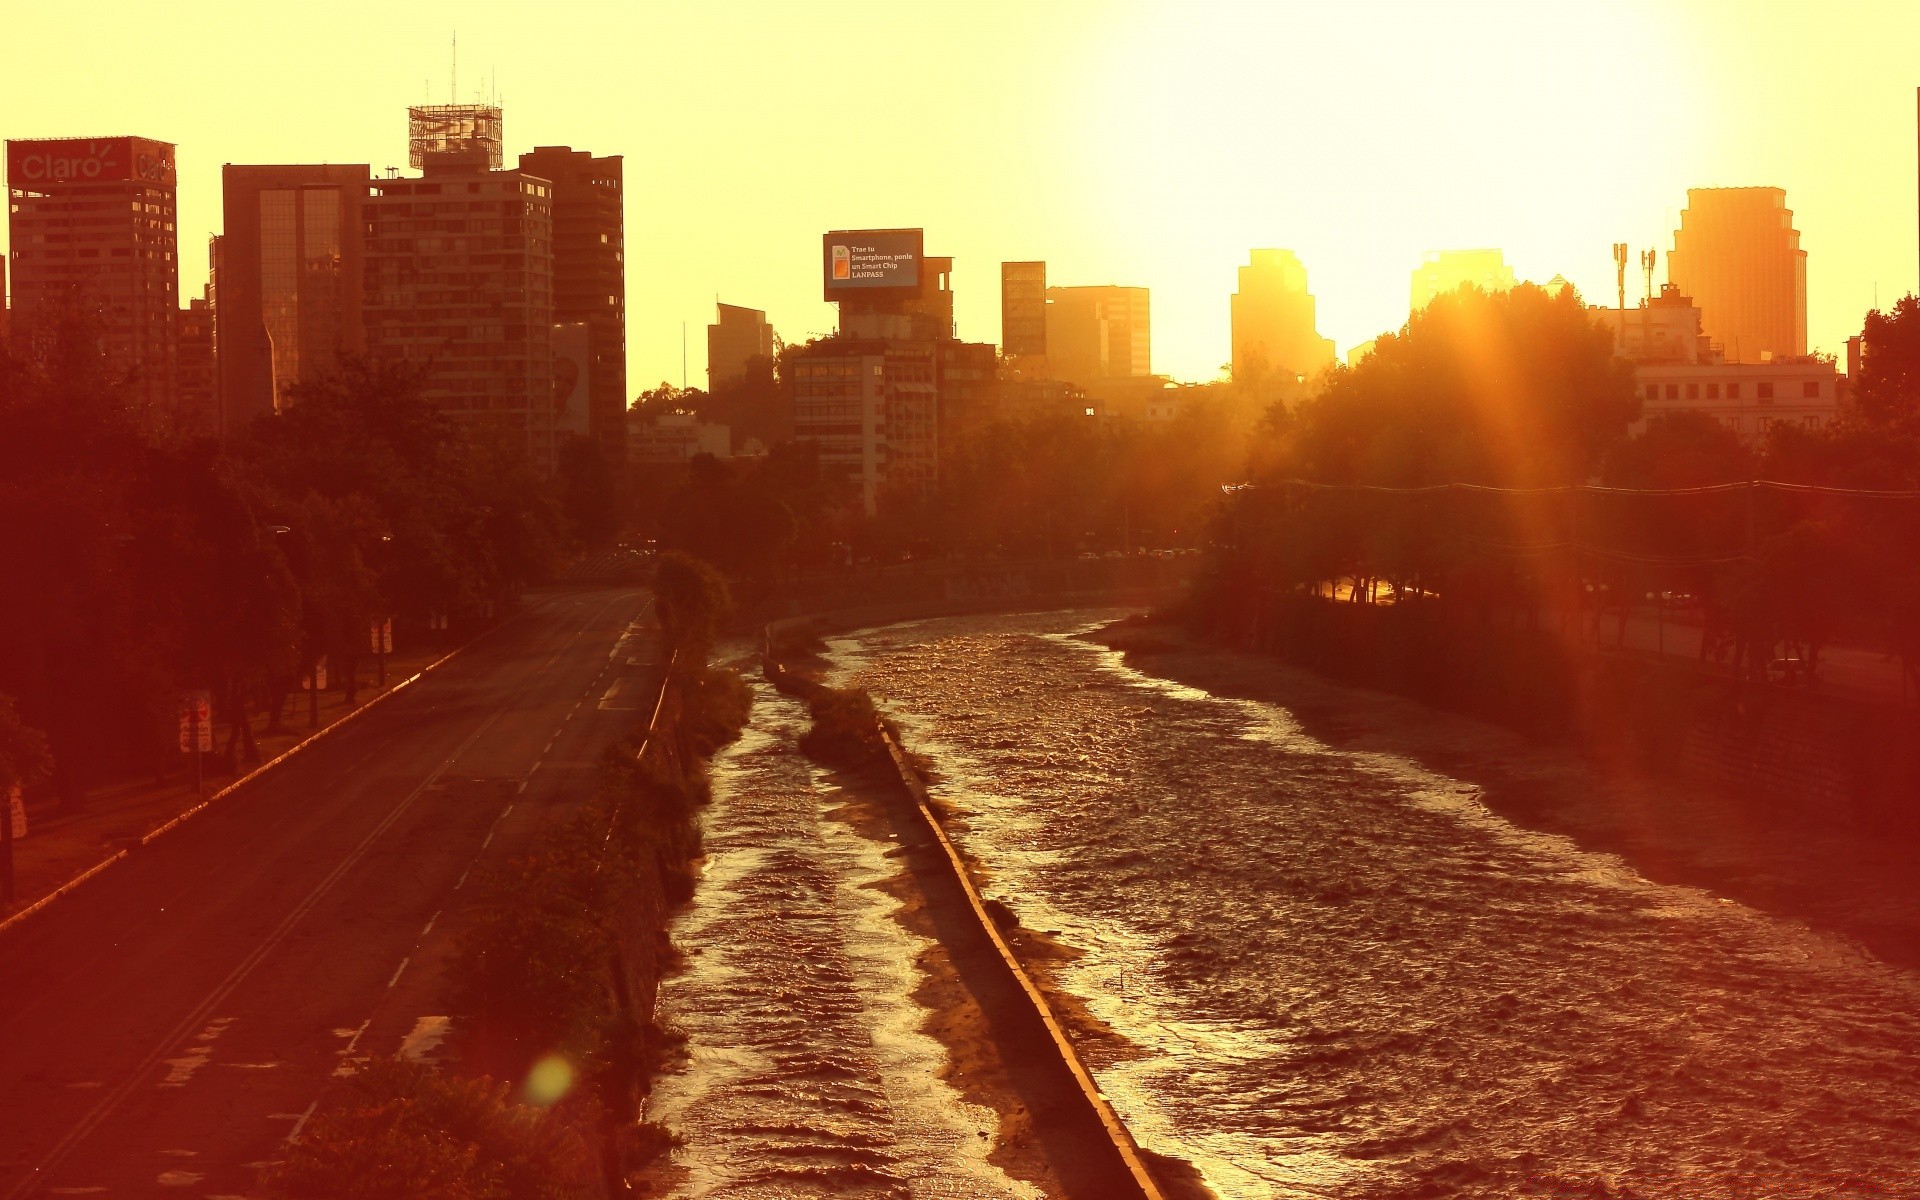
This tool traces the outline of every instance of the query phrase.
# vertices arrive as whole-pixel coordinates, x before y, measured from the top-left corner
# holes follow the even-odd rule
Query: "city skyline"
[[[1098,6],[760,9],[749,23],[688,9],[629,14],[579,7],[531,28],[503,5],[425,6],[371,41],[350,32],[380,10],[349,3],[292,61],[228,62],[187,89],[135,92],[136,64],[250,43],[266,18],[226,3],[197,6],[206,21],[173,24],[123,4],[122,34],[80,60],[58,54],[22,64],[0,84],[8,138],[125,135],[159,138],[178,146],[181,305],[205,285],[208,235],[218,231],[222,165],[323,162],[403,165],[405,106],[498,89],[509,153],[565,144],[628,158],[628,392],[681,378],[683,321],[688,384],[705,380],[703,330],[715,299],[761,309],[789,342],[834,328],[813,276],[813,240],[823,228],[914,226],[954,258],[955,314],[964,339],[999,342],[999,264],[1044,259],[1056,285],[1118,284],[1152,289],[1154,368],[1181,379],[1212,379],[1231,351],[1225,300],[1249,248],[1293,249],[1314,281],[1322,329],[1342,353],[1405,320],[1406,279],[1429,250],[1498,246],[1521,279],[1568,278],[1592,304],[1612,300],[1611,242],[1658,250],[1660,282],[1689,187],[1783,187],[1808,253],[1809,349],[1839,354],[1866,311],[1915,289],[1914,82],[1898,65],[1897,47],[1920,35],[1920,16],[1890,5],[1856,8],[1851,23],[1794,21],[1806,5],[1746,6],[1736,28],[1719,5],[1594,4],[1525,19],[1510,5],[1436,15],[1398,3],[1337,11],[1184,9],[1142,3]],[[851,30],[869,44],[937,43],[953,85],[866,111],[846,150],[882,169],[853,171],[814,143],[876,81],[814,70]],[[58,46],[82,36],[75,17],[37,11],[14,18],[27,41]],[[635,44],[668,47],[651,71],[599,71]],[[1282,46],[1300,59],[1279,83],[1262,67]],[[1842,94],[1820,82],[1841,66],[1865,83]],[[234,122],[233,112],[262,105],[279,109],[275,122]],[[315,94],[352,98],[304,110],[286,97]],[[458,92],[450,90],[449,39],[459,33]],[[1302,48],[1340,45],[1338,71]],[[729,95],[731,79],[758,81],[751,94]]]

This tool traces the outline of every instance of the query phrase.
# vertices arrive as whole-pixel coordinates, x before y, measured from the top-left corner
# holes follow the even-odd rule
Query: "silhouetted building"
[[[707,327],[709,391],[743,381],[747,376],[749,365],[755,358],[772,359],[774,352],[774,332],[763,311],[717,302],[717,321]]]
[[[146,138],[116,137],[99,139],[9,140],[7,146],[12,303],[11,322],[16,331],[71,316],[95,323],[110,363],[131,375],[131,398],[157,420],[170,421],[174,403],[178,312],[178,268],[174,145]]]
[[[232,435],[259,416],[282,410],[291,388],[337,370],[341,355],[364,351],[363,296],[365,269],[362,209],[370,187],[368,165],[227,165],[223,167],[223,229],[216,266],[221,432]]]
[[[1003,262],[1001,284],[1002,350],[1007,357],[1044,358],[1047,354],[1047,302],[1046,263],[1042,261]]]
[[[553,306],[555,322],[585,325],[587,365],[584,394],[573,380],[575,392],[584,396],[588,433],[600,444],[605,462],[616,466],[626,460],[626,375],[623,178],[622,156],[598,157],[566,147],[539,147],[519,158],[520,172],[552,184],[553,258]],[[556,371],[567,360],[556,360]]]
[[[731,456],[730,426],[701,421],[697,414],[690,412],[672,412],[649,414],[639,408],[628,412],[629,431],[627,442],[628,464],[655,467],[683,464],[697,455],[706,453],[722,460]]]
[[[7,260],[6,256],[0,256],[0,340],[4,340],[8,334],[8,323],[10,311],[7,288]]]
[[[1623,310],[1611,307],[1592,306],[1589,310],[1614,336],[1616,354],[1639,363],[1696,365],[1718,361],[1709,340],[1703,332],[1700,309],[1672,283],[1663,285],[1659,297],[1642,301],[1638,308]]]
[[[1150,377],[1150,299],[1147,287],[1099,286],[1048,287],[1046,327],[1047,358],[1053,377],[1090,389],[1102,381]]]
[[[498,161],[498,109],[451,105],[476,111],[471,124],[462,124],[458,113],[439,110],[423,135],[415,108],[414,160],[424,169],[421,178],[375,178],[364,211],[366,231],[364,316],[369,353],[424,368],[426,396],[448,413],[466,422],[504,427],[522,435],[536,469],[551,470],[555,460],[553,332],[553,219],[550,181],[523,171],[486,169],[485,161]]]
[[[1411,311],[1417,312],[1426,307],[1435,297],[1469,285],[1489,293],[1508,291],[1516,285],[1516,277],[1505,262],[1503,252],[1497,249],[1467,249],[1430,252],[1411,275]]]
[[[972,343],[953,339],[937,342],[937,378],[939,445],[943,448],[955,447],[966,433],[990,422],[1000,415],[999,354],[991,343]]]
[[[1817,430],[1830,424],[1839,416],[1843,402],[1843,383],[1830,360],[1817,357],[1778,357],[1765,363],[1643,363],[1635,366],[1636,383],[1642,399],[1642,417],[1629,430],[1636,435],[1653,419],[1681,412],[1698,412],[1710,416],[1748,442],[1759,442],[1776,423]]]
[[[1250,264],[1238,268],[1238,290],[1231,299],[1232,369],[1233,379],[1244,382],[1270,375],[1311,376],[1335,362],[1334,342],[1317,334],[1315,300],[1308,290],[1306,270],[1292,250],[1258,249],[1250,251]]]
[[[850,292],[839,295],[834,302],[838,305],[840,333],[851,337],[935,341],[950,340],[955,337],[953,296],[950,280],[953,262],[952,257],[923,257],[920,262],[918,284],[911,288],[869,292]]]
[[[1701,310],[1703,329],[1729,362],[1752,363],[1807,353],[1806,252],[1801,249],[1783,189],[1764,187],[1690,189],[1667,264],[1672,283],[1691,296]]]
[[[213,312],[208,298],[193,298],[187,308],[177,310],[176,402],[172,427],[175,432],[192,437],[214,436],[219,430],[213,332]]]

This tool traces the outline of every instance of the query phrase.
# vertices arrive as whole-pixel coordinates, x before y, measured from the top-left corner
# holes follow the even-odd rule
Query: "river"
[[[1130,669],[1118,654],[1078,636],[1108,612],[951,618],[865,631],[833,642],[840,680],[868,687],[943,776],[937,790],[965,815],[960,839],[1023,922],[1086,952],[1053,976],[1132,1046],[1088,1045],[1096,1077],[1146,1147],[1191,1161],[1221,1197],[1584,1196],[1658,1197],[1920,1195],[1920,980],[1843,940],[1691,888],[1648,882],[1615,858],[1515,826],[1483,806],[1476,787],[1391,754],[1351,752],[1315,740],[1280,706],[1226,698]],[[723,872],[768,862],[764,843]],[[840,840],[831,823],[793,837]]]
[[[795,747],[808,722],[806,707],[757,680],[751,726],[712,764],[713,802],[704,815],[706,865],[693,899],[671,931],[688,964],[660,988],[659,1016],[688,1039],[684,1064],[658,1082],[647,1113],[682,1137],[663,1184],[688,1197],[765,1198],[846,1197],[1026,1199],[1040,1194],[986,1161],[996,1116],[969,1104],[938,1078],[946,1051],[919,1029],[926,1013],[912,997],[921,980],[915,962],[926,942],[893,919],[899,903],[876,885],[898,873],[889,845],[837,816],[840,793]]]

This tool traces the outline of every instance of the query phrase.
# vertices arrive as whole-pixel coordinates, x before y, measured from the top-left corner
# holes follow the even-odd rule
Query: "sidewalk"
[[[164,783],[149,779],[122,782],[89,790],[77,813],[65,814],[50,799],[28,804],[28,836],[14,842],[16,898],[12,905],[0,904],[0,923],[141,843],[144,838],[258,768],[253,764],[241,764],[238,774],[226,773],[212,754],[207,756],[208,771],[200,795],[196,795],[191,758],[177,753]],[[266,714],[256,714],[251,720],[262,763],[269,763],[406,681],[457,648],[452,644],[387,656],[385,688],[375,684],[376,663],[362,663],[356,704],[350,707],[338,688],[322,692],[318,707],[319,730],[310,727],[307,693],[295,691],[288,699],[283,732],[268,737]],[[220,723],[214,729],[214,747],[224,748],[231,727]]]

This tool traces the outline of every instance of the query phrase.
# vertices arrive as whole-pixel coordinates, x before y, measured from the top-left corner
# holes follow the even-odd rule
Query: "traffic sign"
[[[12,837],[16,839],[26,838],[28,831],[27,817],[21,790],[18,785],[13,785],[9,791],[9,805]]]
[[[374,618],[370,626],[370,647],[372,652],[376,654],[392,652],[392,618]]]
[[[213,751],[213,735],[211,713],[211,696],[207,690],[182,692],[179,713],[179,748],[184,753]]]

